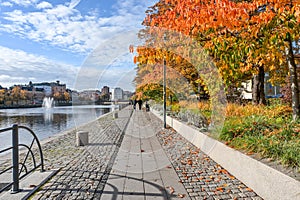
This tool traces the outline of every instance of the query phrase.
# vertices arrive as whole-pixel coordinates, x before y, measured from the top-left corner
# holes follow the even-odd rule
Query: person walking
[[[133,105],[134,111],[136,108],[137,100],[135,99],[134,98]]]
[[[142,107],[142,103],[143,103],[141,99],[138,100],[139,109],[140,111]]]

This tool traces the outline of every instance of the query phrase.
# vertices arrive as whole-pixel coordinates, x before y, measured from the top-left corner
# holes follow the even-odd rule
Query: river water
[[[86,105],[84,106],[75,106],[46,108],[42,108],[2,109],[0,111],[0,129],[10,127],[15,124],[26,126],[33,130],[40,140],[45,139],[58,133],[66,130],[86,123],[92,121],[96,119],[100,116],[111,111],[112,107],[111,106],[95,105]],[[8,132],[0,133],[0,150],[11,146],[11,131]],[[21,143],[27,143],[33,139],[28,132],[20,130],[19,139]]]

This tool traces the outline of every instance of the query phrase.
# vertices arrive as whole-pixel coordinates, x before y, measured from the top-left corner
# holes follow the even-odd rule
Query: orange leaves
[[[137,64],[137,56],[134,56],[134,64]]]
[[[218,170],[218,173],[223,174],[228,174],[228,171],[224,169],[220,169],[222,170]]]

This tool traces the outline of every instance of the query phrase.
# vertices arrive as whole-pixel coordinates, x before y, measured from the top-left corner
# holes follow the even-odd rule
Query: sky
[[[0,85],[4,87],[9,87],[15,84],[28,84],[30,80],[34,83],[43,82],[54,82],[58,80],[66,84],[68,88],[79,90],[97,88],[107,85],[112,88],[116,87],[120,87],[125,90],[134,91],[134,85],[132,83],[135,73],[133,61],[133,55],[129,54],[128,46],[133,43],[137,46],[139,42],[136,36],[137,31],[142,28],[141,24],[145,16],[145,12],[149,6],[155,5],[156,0],[44,0],[0,0]]]

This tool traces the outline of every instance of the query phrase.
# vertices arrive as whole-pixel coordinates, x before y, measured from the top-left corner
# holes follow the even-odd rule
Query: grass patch
[[[240,118],[231,117],[226,120],[224,127],[220,136],[220,139],[227,142],[227,144],[237,149],[245,150],[250,153],[258,153],[262,156],[274,160],[280,161],[284,165],[298,168],[299,172],[300,160],[300,137],[299,132],[300,128],[299,123],[291,123],[291,119],[274,118],[270,118],[263,116],[256,116],[251,116]]]
[[[292,122],[292,110],[290,106],[278,103],[279,102],[274,102],[267,106],[254,106],[250,104],[246,105],[228,104],[226,108],[226,118],[223,129],[219,137],[219,139],[223,141],[230,146],[236,149],[245,151],[249,153],[259,153],[262,157],[277,161],[284,165],[297,168],[300,173],[300,121]],[[176,107],[176,111],[180,108],[190,109],[197,113],[198,112],[210,119],[211,113],[209,102],[192,103],[182,102]]]

